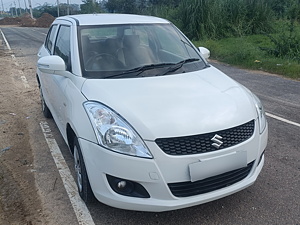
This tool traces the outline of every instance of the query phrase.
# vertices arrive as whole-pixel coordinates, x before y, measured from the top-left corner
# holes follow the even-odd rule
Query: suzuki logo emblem
[[[223,143],[221,140],[224,138],[216,134],[211,140],[213,142],[215,142],[211,145],[218,149],[220,148],[220,147]]]

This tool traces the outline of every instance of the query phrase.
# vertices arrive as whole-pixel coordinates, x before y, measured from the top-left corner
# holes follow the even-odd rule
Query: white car
[[[75,170],[79,194],[85,202],[93,201],[94,197],[103,203],[118,208],[143,211],[168,211],[193,206],[224,197],[239,191],[254,183],[262,169],[264,162],[264,151],[267,145],[268,129],[264,110],[259,99],[247,89],[212,66],[206,60],[209,56],[209,51],[205,48],[197,48],[169,21],[159,18],[147,16],[114,14],[95,14],[91,15],[74,15],[57,18],[52,24],[45,41],[38,54],[37,75],[42,100],[43,112],[46,117],[53,117],[64,139],[74,155]]]

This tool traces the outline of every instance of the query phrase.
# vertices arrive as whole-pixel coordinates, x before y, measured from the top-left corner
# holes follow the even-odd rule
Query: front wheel
[[[79,194],[83,201],[87,203],[94,202],[95,198],[90,185],[87,174],[86,169],[83,158],[80,146],[78,140],[75,136],[74,145],[74,162],[76,177],[76,182],[78,189]]]
[[[45,102],[42,91],[41,86],[40,88],[40,96],[41,100],[42,108],[43,115],[47,118],[52,118],[52,116],[51,112]]]

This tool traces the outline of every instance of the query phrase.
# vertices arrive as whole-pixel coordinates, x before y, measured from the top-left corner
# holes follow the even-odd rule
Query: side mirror
[[[63,74],[61,73],[66,71],[66,66],[64,60],[60,57],[56,55],[50,55],[52,56],[47,56],[43,57],[38,60],[37,66],[39,70],[45,73],[62,75]]]
[[[203,47],[200,47],[198,48],[200,52],[206,60],[207,59],[210,57],[210,52],[207,48]]]

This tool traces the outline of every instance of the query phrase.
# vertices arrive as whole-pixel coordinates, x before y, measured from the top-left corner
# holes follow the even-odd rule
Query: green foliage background
[[[71,14],[86,13],[100,13],[104,12],[113,13],[128,13],[150,15],[166,18],[173,23],[189,37],[193,41],[209,48],[212,53],[212,57],[227,62],[248,67],[274,71],[286,75],[300,78],[299,67],[293,65],[299,65],[300,61],[300,0],[99,0],[83,0],[79,11],[71,11]],[[36,15],[47,12],[57,17],[57,7],[45,5],[34,10]],[[61,15],[64,15],[66,5],[61,4],[62,11]],[[253,64],[253,60],[261,63],[266,61],[268,58],[268,63],[264,65],[257,63]],[[262,42],[257,42],[257,39],[262,39]],[[277,68],[285,68],[281,70]]]

